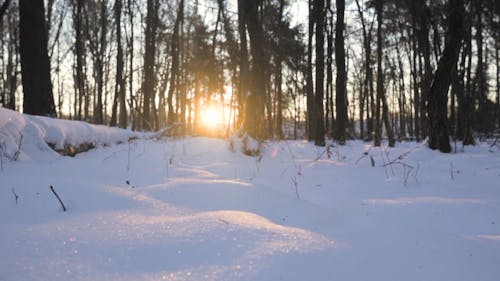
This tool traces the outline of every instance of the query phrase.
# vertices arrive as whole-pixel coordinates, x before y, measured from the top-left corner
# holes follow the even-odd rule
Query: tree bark
[[[47,38],[44,7],[44,0],[19,0],[20,27],[20,49],[22,80],[24,97],[23,102],[23,112],[29,114],[50,116],[55,117],[56,113],[52,89],[50,74],[50,63],[47,48]]]
[[[134,28],[130,28],[130,37],[128,42],[129,62],[129,73],[128,77],[129,81],[129,103],[131,122],[131,126],[133,130],[138,126],[135,121],[134,106],[134,90],[133,86],[134,82],[133,83],[134,73],[133,67],[134,55]],[[127,10],[129,17],[129,23],[130,27],[133,27],[134,19],[133,11],[132,0],[127,0]]]
[[[145,36],[144,70],[143,85],[142,83],[143,99],[143,110],[142,121],[143,128],[147,128],[150,130],[154,130],[156,125],[154,123],[156,112],[154,112],[155,88],[156,83],[155,64],[156,42],[156,28],[157,8],[154,0],[148,0],[147,4],[146,27]]]
[[[346,76],[345,56],[346,58],[344,43],[344,27],[345,25],[344,20],[345,0],[336,0],[337,14],[335,45],[335,55],[337,71],[336,82],[336,111],[335,134],[334,133],[335,138],[340,144],[344,144],[346,140],[346,133],[348,118],[348,106],[346,84],[347,74]]]
[[[463,0],[449,0],[448,4],[450,13],[448,20],[448,27],[446,44],[441,58],[438,63],[438,67],[434,75],[434,79],[430,91],[430,98],[428,106],[429,123],[429,147],[432,149],[438,149],[442,152],[449,153],[451,149],[449,138],[447,114],[447,94],[451,81],[453,69],[456,64],[462,43],[464,26],[463,21],[464,13]]]
[[[127,116],[125,100],[125,79],[123,78],[124,60],[123,49],[121,39],[121,28],[122,0],[116,0],[114,10],[115,16],[117,48],[116,62],[115,87],[115,93],[113,101],[112,110],[112,115],[110,123],[111,126],[117,126],[118,104],[120,105],[119,116],[119,127],[124,128],[126,127],[127,120]]]
[[[325,127],[328,135],[333,137],[334,131],[334,123],[335,121],[333,109],[333,67],[334,37],[333,12],[331,4],[331,0],[327,0],[326,4],[327,20],[326,18],[327,40],[327,44],[326,71],[326,96],[325,119]]]
[[[308,141],[312,141],[314,137],[315,133],[314,110],[315,112],[314,90],[312,68],[312,57],[313,53],[312,48],[313,44],[312,41],[314,30],[314,23],[315,25],[313,10],[312,0],[309,0],[308,3],[309,10],[308,27],[308,40],[307,53],[306,80],[307,118],[307,137]]]
[[[284,110],[283,101],[284,97],[282,91],[282,60],[283,62],[282,54],[279,49],[276,55],[276,68],[275,72],[276,84],[276,97],[277,101],[276,116],[276,135],[279,140],[283,139],[283,108]],[[282,21],[283,13],[285,2],[284,0],[279,0],[279,10],[278,14],[279,18],[278,21],[278,49],[282,43],[283,44],[284,38],[281,38],[281,28],[283,25]]]
[[[380,146],[381,142],[381,137],[382,129],[381,131],[380,112],[380,108],[381,94],[383,90],[383,86],[382,65],[381,63],[382,59],[382,35],[381,31],[382,27],[382,0],[376,0],[375,6],[377,17],[377,80],[376,99],[376,103],[374,123],[374,146]]]
[[[245,129],[250,136],[257,139],[263,139],[265,136],[265,125],[264,104],[266,95],[265,76],[266,73],[265,68],[264,36],[259,15],[259,4],[253,0],[246,0],[245,2],[247,26],[250,40],[250,50],[252,57],[252,64],[251,81],[252,81],[249,94],[247,96],[246,108]]]
[[[246,106],[245,104],[249,89],[249,65],[247,35],[246,21],[245,2],[247,0],[238,0],[238,31],[240,39],[239,54],[239,79],[238,90],[239,110],[240,120],[242,124],[244,124],[246,115]]]
[[[178,86],[178,82],[177,84],[179,74],[180,58],[179,56],[180,54],[179,38],[180,26],[183,16],[184,10],[184,0],[181,0],[179,4],[178,10],[176,18],[174,25],[174,29],[171,41],[171,49],[172,65],[170,77],[169,89],[168,93],[167,98],[168,111],[167,124],[171,126],[176,122],[176,118],[173,106],[173,96]],[[200,97],[195,97],[198,99]]]
[[[104,82],[105,54],[107,42],[106,40],[107,30],[107,1],[101,1],[100,14],[100,25],[99,48],[96,55],[95,53],[97,67],[96,65],[97,87],[97,98],[96,109],[94,113],[94,122],[97,124],[103,124],[104,122],[103,96],[104,92],[104,88],[105,80]]]
[[[483,22],[482,18],[483,8],[483,0],[474,0],[475,7],[476,19],[476,36],[477,56],[476,81],[475,89],[477,93],[476,97],[478,102],[478,109],[477,120],[476,126],[479,131],[483,133],[487,132],[489,128],[487,124],[491,122],[488,118],[488,114],[486,109],[487,93],[487,86],[486,82],[484,62],[483,53]]]
[[[315,97],[314,120],[316,129],[314,135],[315,145],[320,146],[325,146],[325,133],[323,105],[324,93],[324,43],[325,21],[325,13],[324,0],[315,0],[315,4],[314,11],[316,23],[315,27],[316,51],[315,87]],[[337,102],[337,108],[339,105]]]

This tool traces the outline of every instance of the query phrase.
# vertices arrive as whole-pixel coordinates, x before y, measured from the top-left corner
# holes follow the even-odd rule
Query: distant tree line
[[[181,135],[201,133],[201,111],[212,103],[224,106],[225,135],[237,130],[257,139],[305,137],[322,147],[328,137],[340,143],[356,137],[379,145],[385,136],[392,147],[397,140],[414,139],[418,141],[428,138],[429,147],[445,152],[451,151],[450,138],[474,145],[475,136],[498,135],[500,123],[499,57],[500,41],[500,2],[493,0],[307,0],[308,15],[305,23],[297,23],[297,2],[293,0],[239,0],[235,3],[224,0],[30,0],[0,0],[0,105],[25,112],[143,130],[157,130],[168,127],[171,134]]]

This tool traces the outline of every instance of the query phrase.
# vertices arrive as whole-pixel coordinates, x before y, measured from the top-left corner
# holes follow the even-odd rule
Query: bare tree
[[[447,94],[451,81],[453,70],[457,62],[462,43],[463,37],[464,25],[463,21],[464,13],[463,0],[448,0],[448,6],[450,13],[448,19],[448,28],[445,46],[443,53],[438,63],[438,67],[435,73],[432,85],[430,91],[430,98],[428,108],[429,122],[430,120],[429,128],[430,132],[429,137],[429,147],[432,149],[438,149],[442,152],[450,153],[451,149],[449,141],[449,136],[447,114],[447,109],[448,101]]]
[[[43,0],[30,1],[26,0],[19,0],[20,29],[20,48],[21,66],[23,90],[24,94],[23,105],[23,112],[30,114],[51,116],[55,117],[56,113],[52,90],[50,74],[50,63],[47,48],[47,39],[44,4]]]
[[[344,43],[344,20],[345,0],[336,0],[337,12],[336,33],[335,40],[335,54],[337,70],[336,85],[336,112],[335,133],[334,135],[336,140],[341,144],[345,143],[346,139],[346,133],[348,118],[348,105],[346,85],[346,80],[347,78],[345,66],[345,56],[346,58]]]
[[[116,78],[115,93],[113,101],[112,110],[112,115],[110,123],[111,126],[117,126],[117,116],[118,102],[120,106],[119,115],[119,125],[121,128],[125,128],[127,123],[127,117],[125,95],[126,88],[125,84],[125,80],[123,76],[124,60],[123,49],[121,39],[121,26],[122,5],[122,0],[116,0],[114,9],[116,29],[116,42],[117,46],[116,65]]]

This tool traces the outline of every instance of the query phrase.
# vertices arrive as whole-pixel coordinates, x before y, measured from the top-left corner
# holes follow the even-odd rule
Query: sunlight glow
[[[223,122],[223,115],[222,110],[217,110],[217,108],[211,105],[204,108],[201,112],[201,121],[204,126],[205,127],[211,129],[215,129],[221,126]]]

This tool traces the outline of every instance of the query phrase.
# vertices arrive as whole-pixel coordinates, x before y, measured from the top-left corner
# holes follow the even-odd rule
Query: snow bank
[[[10,110],[4,108],[0,108],[0,152],[2,156],[12,160],[38,158],[43,154],[44,156],[57,155],[54,150],[61,151],[73,147],[79,147],[83,145],[88,147],[103,146],[125,142],[131,137],[137,136],[137,134],[131,131],[99,125],[92,125],[85,122],[57,119],[39,116],[34,116],[23,114]]]

